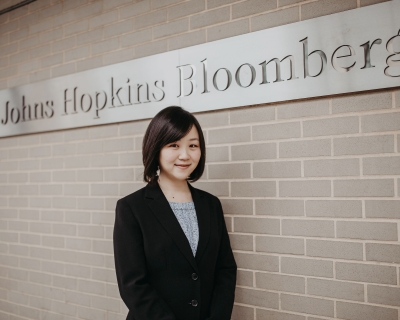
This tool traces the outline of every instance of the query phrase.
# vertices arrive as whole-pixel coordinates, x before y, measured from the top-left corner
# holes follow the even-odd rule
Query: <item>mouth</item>
[[[180,168],[186,168],[190,166],[189,164],[187,165],[176,165],[176,164],[174,165]]]

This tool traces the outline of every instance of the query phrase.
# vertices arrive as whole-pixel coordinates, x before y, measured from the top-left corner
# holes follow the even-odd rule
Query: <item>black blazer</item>
[[[116,216],[113,236],[116,273],[120,294],[129,310],[126,320],[230,320],[233,306],[237,267],[231,248],[220,201],[217,197],[205,191],[195,188],[188,182],[196,212],[199,226],[199,240],[195,258],[187,239],[167,200],[158,184],[152,186],[148,184],[135,192],[117,201],[116,208]]]

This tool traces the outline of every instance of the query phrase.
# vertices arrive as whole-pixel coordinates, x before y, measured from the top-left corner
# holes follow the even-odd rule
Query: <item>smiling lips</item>
[[[189,165],[175,165],[181,168],[185,168],[189,167]]]

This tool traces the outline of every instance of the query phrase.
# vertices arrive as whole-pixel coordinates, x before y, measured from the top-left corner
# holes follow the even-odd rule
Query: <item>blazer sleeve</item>
[[[234,303],[237,272],[237,267],[231,247],[229,237],[226,226],[221,203],[217,197],[218,201],[220,222],[222,233],[220,246],[217,261],[215,275],[215,283],[211,305],[210,316],[205,320],[230,320]]]
[[[116,205],[116,212],[113,236],[114,255],[117,280],[120,294],[122,299],[128,308],[134,319],[141,320],[176,320],[176,318],[164,300],[160,297],[155,289],[149,284],[146,269],[146,264],[142,234],[140,226],[131,209],[124,199],[119,199]]]

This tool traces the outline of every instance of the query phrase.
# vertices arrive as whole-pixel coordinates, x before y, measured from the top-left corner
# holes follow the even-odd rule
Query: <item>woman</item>
[[[143,142],[144,180],[148,185],[117,201],[114,231],[114,253],[117,279],[121,296],[129,310],[127,320],[230,320],[234,301],[237,268],[231,248],[220,201],[216,196],[192,186],[189,182],[197,181],[203,174],[205,163],[205,142],[201,128],[196,118],[190,113],[180,107],[172,106],[160,111],[151,121],[146,131]]]

